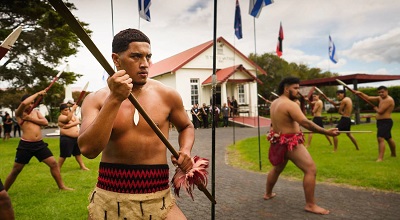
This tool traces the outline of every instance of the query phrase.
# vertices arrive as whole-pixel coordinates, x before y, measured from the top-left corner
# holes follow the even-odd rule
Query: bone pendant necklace
[[[139,113],[137,109],[135,107],[134,111],[133,118],[134,125],[137,126],[139,122]],[[141,93],[141,89],[140,89],[138,94],[136,98],[137,99],[138,99]]]
[[[139,122],[139,114],[136,108],[134,111],[133,120],[134,123],[136,127],[137,126]]]

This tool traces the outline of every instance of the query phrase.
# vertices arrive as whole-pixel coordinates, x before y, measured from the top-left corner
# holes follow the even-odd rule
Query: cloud
[[[350,49],[342,52],[342,53],[350,58],[368,62],[379,61],[390,63],[400,63],[400,28],[396,28],[384,34],[374,37],[370,37],[360,41],[354,43]]]

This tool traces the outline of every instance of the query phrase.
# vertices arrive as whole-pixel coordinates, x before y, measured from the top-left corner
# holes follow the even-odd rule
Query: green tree
[[[323,72],[320,68],[310,68],[304,64],[289,63],[286,61],[271,53],[267,53],[260,55],[256,55],[252,53],[249,56],[249,58],[266,71],[268,75],[260,75],[259,78],[263,83],[263,85],[258,87],[258,93],[262,95],[262,96],[271,100],[275,98],[271,94],[271,92],[276,92],[280,81],[284,78],[288,76],[294,76],[298,77],[303,80],[332,77],[336,76],[339,74],[328,71]],[[335,97],[336,88],[332,87],[325,87],[321,89],[326,94],[331,97]],[[262,101],[260,99],[260,104]]]
[[[63,19],[58,14],[47,1],[41,0],[0,0],[0,39],[5,39],[17,26],[22,26],[23,30],[13,47],[2,60],[2,64],[0,67],[0,81],[7,83],[9,92],[16,91],[24,91],[24,93],[32,94],[47,87],[51,81],[60,70],[65,67],[66,58],[77,53],[77,50],[80,46],[79,39],[72,31]],[[72,72],[64,72],[59,79],[48,92],[44,99],[43,103],[47,105],[55,102],[59,102],[58,96],[62,97],[63,85],[75,82],[82,75]],[[65,3],[70,10],[76,10],[76,7],[71,3]],[[90,35],[91,31],[86,28],[88,24],[80,21],[80,23]],[[0,105],[6,106],[10,105],[0,99]]]

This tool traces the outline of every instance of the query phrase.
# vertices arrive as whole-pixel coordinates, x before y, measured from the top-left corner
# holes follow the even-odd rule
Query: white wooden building
[[[181,95],[185,109],[190,110],[193,104],[198,103],[201,107],[202,103],[211,104],[212,92],[213,58],[213,41],[211,40],[153,64],[150,68],[150,72],[149,77],[176,89]],[[248,108],[248,116],[257,116],[257,84],[262,85],[261,81],[257,79],[256,74],[266,74],[266,72],[235,48],[221,36],[217,40],[216,55],[217,53],[216,64],[216,104],[220,106],[227,102],[227,97],[234,96],[240,106]]]

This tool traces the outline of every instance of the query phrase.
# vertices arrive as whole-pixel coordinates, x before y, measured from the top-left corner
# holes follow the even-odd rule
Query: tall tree
[[[7,97],[14,97],[17,91],[22,91],[29,94],[45,89],[58,72],[65,67],[67,58],[72,55],[76,54],[80,45],[79,39],[73,32],[64,20],[52,7],[46,0],[0,0],[0,39],[3,40],[18,26],[22,26],[23,30],[13,47],[0,62],[0,80],[3,86],[7,83],[7,89],[2,95],[7,95]],[[62,85],[74,83],[81,75],[73,72],[64,72],[59,79],[48,92],[43,101],[47,108],[51,110],[53,105],[58,106],[63,97],[64,89]],[[16,109],[16,104],[7,99],[0,99],[0,106]],[[73,3],[65,3],[70,10],[77,10]],[[83,22],[79,22],[85,29],[88,34],[92,32],[86,28],[88,24]]]
[[[328,71],[322,72],[321,68],[310,68],[304,64],[289,63],[286,61],[271,53],[265,53],[261,55],[256,55],[252,53],[249,56],[249,58],[266,71],[268,75],[259,76],[259,79],[263,82],[263,86],[258,86],[258,93],[267,98],[273,99],[274,98],[271,94],[271,92],[276,92],[279,82],[284,78],[288,76],[294,76],[298,77],[302,80],[322,78],[337,76],[338,74]],[[336,88],[330,87],[326,87],[322,89],[325,93],[330,95],[335,93]]]
[[[14,46],[1,61],[0,72],[0,80],[8,83],[9,87],[16,88],[23,88],[29,92],[40,90],[45,88],[56,74],[65,64],[66,58],[77,53],[77,50],[80,45],[78,37],[72,31],[63,18],[58,15],[47,1],[43,0],[0,0],[0,39],[4,39],[17,27],[21,25],[23,30]],[[65,72],[57,83],[64,84],[71,84],[81,75],[71,72]],[[70,10],[76,10],[76,7],[71,3],[65,3]],[[88,23],[80,22],[85,29]],[[92,32],[86,29],[88,33]]]

